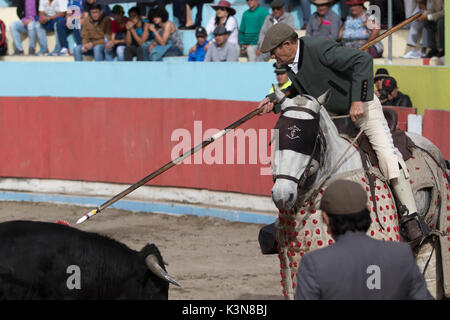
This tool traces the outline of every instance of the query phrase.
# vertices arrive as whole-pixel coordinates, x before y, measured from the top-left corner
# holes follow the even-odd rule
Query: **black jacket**
[[[388,106],[409,107],[413,108],[412,107],[412,103],[408,95],[402,93],[399,90],[397,96],[393,99],[392,100],[388,100],[381,105]]]

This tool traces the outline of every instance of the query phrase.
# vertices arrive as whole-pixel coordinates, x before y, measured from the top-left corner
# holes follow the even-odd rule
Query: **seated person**
[[[125,44],[126,28],[125,26],[128,21],[128,18],[124,16],[124,8],[120,5],[115,5],[112,10],[114,18],[111,22],[111,39],[105,46],[105,57],[107,61],[113,61],[116,55],[118,61],[124,61],[124,56]]]
[[[46,34],[47,31],[56,31],[57,27],[64,26],[66,21],[65,17],[68,3],[67,0],[40,0],[39,5],[39,23],[36,28],[40,44],[42,45],[40,50],[36,55],[46,55],[48,52]],[[56,53],[60,50],[58,40],[57,44],[53,52]]]
[[[214,40],[209,47],[204,62],[213,62],[238,61],[239,56],[238,54],[237,45],[234,44],[228,41],[228,39],[230,32],[222,25],[217,26],[213,32],[214,36]]]
[[[364,5],[365,0],[351,0],[346,2],[350,8],[350,13],[340,30],[338,40],[342,40],[344,46],[350,47],[358,49],[378,36],[380,30],[379,26],[375,25],[373,20],[369,20],[369,15],[366,11]],[[384,49],[381,41],[376,43],[376,44],[365,50],[367,52],[374,58],[381,58]],[[371,28],[367,27],[370,23]]]
[[[195,34],[197,39],[197,43],[191,48],[189,52],[188,61],[204,61],[210,42],[206,40],[207,36],[207,32],[205,28],[199,26],[196,30]]]
[[[259,5],[259,0],[247,0],[247,4],[249,7],[249,9],[243,13],[239,30],[239,43],[241,47],[241,54],[248,57],[248,62],[256,62],[256,55],[257,45],[259,34],[266,17],[269,13],[267,9]]]
[[[24,53],[21,40],[21,33],[28,33],[29,43],[28,55],[35,55],[36,30],[38,23],[38,16],[39,0],[33,1],[18,0],[14,5],[17,6],[17,15],[20,20],[12,22],[10,26],[11,35],[15,46],[14,55],[23,55]],[[42,47],[46,44],[40,43],[40,46]]]
[[[149,59],[151,61],[162,61],[162,57],[177,56],[181,56],[183,53],[183,43],[180,34],[174,24],[168,20],[169,15],[166,9],[158,7],[154,9],[150,10],[148,18],[149,18],[149,23],[147,24],[148,32],[154,34],[154,39],[148,47]]]
[[[95,61],[104,61],[105,39],[111,39],[111,21],[109,17],[103,14],[101,4],[93,4],[90,8],[88,19],[85,20],[82,27],[82,46],[75,46],[74,53],[75,61],[83,61],[82,54],[94,55]]]
[[[54,53],[54,55],[63,56],[69,56],[70,54],[67,37],[67,33],[73,33],[76,45],[82,45],[81,34],[81,26],[82,22],[81,20],[82,12],[83,0],[68,0],[68,9],[66,13],[65,21],[61,20],[57,22],[57,33],[58,41],[61,47],[60,51]]]
[[[334,4],[334,0],[316,0],[311,2],[317,7],[317,11],[312,15],[308,23],[306,30],[306,36],[315,37],[336,41],[339,35],[339,31],[342,25],[341,19],[336,13],[331,10],[331,6]]]
[[[125,26],[127,31],[126,30],[125,42],[126,46],[124,52],[124,61],[131,61],[136,56],[136,61],[144,61],[144,53],[142,45],[146,42],[149,37],[148,23],[142,21],[138,7],[131,7],[128,12],[129,19]]]
[[[408,107],[412,107],[412,103],[408,95],[404,94],[398,90],[397,83],[395,79],[391,77],[388,77],[383,80],[383,87],[380,93],[380,101],[383,106],[389,106]]]

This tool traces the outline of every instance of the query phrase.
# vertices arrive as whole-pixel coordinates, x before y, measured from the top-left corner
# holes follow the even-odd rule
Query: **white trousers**
[[[409,178],[406,165],[401,154],[394,145],[391,133],[384,116],[381,103],[375,95],[373,100],[364,103],[364,117],[356,121],[355,125],[362,130],[367,136],[377,156],[380,169],[387,179],[390,180],[399,177],[400,173],[399,163],[406,178]]]

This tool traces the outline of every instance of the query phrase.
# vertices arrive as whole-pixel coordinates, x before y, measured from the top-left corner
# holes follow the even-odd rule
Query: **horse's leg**
[[[442,271],[440,249],[439,240],[436,238],[432,238],[436,240],[427,240],[420,248],[416,255],[416,261],[419,268],[423,275],[424,268],[426,268],[424,275],[428,289],[435,299],[443,299],[442,275]]]

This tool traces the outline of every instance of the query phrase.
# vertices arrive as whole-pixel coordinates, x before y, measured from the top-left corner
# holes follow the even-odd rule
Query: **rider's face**
[[[287,40],[277,47],[270,52],[271,54],[271,58],[276,60],[279,63],[284,65],[293,63],[294,60],[296,55],[297,49],[297,42],[293,43],[291,41]]]

